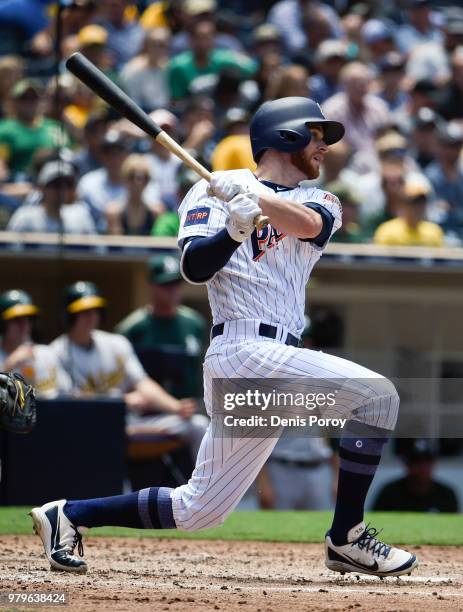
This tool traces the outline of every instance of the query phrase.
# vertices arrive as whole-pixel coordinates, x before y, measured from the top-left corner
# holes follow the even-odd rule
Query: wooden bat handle
[[[178,157],[188,166],[196,172],[196,173],[210,183],[211,177],[211,173],[163,130],[154,139]],[[269,218],[260,214],[254,220],[255,227],[259,230],[268,225],[269,223]]]
[[[161,131],[154,139],[170,151],[175,155],[181,159],[184,163],[196,172],[196,173],[210,183],[211,177],[211,173],[191,155],[181,146],[164,131]]]

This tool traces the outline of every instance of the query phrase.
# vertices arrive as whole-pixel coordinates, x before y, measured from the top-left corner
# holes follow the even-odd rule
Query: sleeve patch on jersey
[[[208,207],[202,207],[190,211],[187,213],[186,218],[184,223],[184,227],[200,224],[207,224],[210,214],[211,209]]]
[[[325,193],[323,199],[329,201],[329,202],[338,203],[339,201],[338,197],[330,193]]]

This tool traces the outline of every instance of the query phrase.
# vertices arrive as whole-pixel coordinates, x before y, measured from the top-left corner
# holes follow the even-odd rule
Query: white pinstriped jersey
[[[313,268],[321,256],[324,248],[282,233],[271,225],[259,231],[255,231],[235,252],[226,265],[207,283],[209,300],[214,324],[235,319],[257,319],[273,325],[283,325],[292,333],[298,336],[302,333],[304,326],[305,290]],[[179,242],[181,247],[186,238],[193,236],[211,236],[224,228],[227,217],[227,204],[207,194],[207,181],[201,180],[191,188],[179,208],[180,221]],[[319,188],[299,186],[292,189],[276,186],[272,188],[259,181],[249,170],[232,170],[236,182],[246,185],[249,192],[272,194],[294,202],[319,204],[327,209],[334,218],[331,236],[341,225],[342,209],[337,197]]]

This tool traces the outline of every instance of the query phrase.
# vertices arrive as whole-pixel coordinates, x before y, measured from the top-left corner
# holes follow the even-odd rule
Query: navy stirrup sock
[[[354,526],[363,521],[364,507],[367,494],[380,460],[383,447],[389,438],[372,438],[357,436],[351,433],[343,436],[340,443],[339,453],[340,461],[336,505],[330,535],[334,545],[343,545],[347,543],[347,533]]]
[[[165,487],[150,487],[139,491],[123,495],[85,500],[68,500],[64,507],[65,514],[75,526],[88,527],[113,526],[153,529],[171,529],[176,528],[172,507],[171,493],[173,489]]]

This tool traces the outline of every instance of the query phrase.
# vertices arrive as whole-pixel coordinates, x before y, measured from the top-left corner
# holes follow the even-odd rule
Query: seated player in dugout
[[[131,343],[143,367],[150,377],[154,379],[167,391],[177,398],[188,397],[202,399],[202,375],[201,368],[205,350],[206,321],[198,312],[181,304],[183,279],[180,272],[180,259],[176,252],[154,255],[148,262],[146,279],[149,303],[129,315],[116,326],[115,331],[125,336]]]
[[[434,476],[434,472],[439,456],[439,441],[435,439],[413,439],[401,438],[396,441],[396,452],[404,463],[405,473],[400,477],[386,483],[380,490],[373,505],[373,510],[378,511],[411,512],[458,512],[458,499],[454,489]]]
[[[241,379],[258,378],[274,380],[275,387],[289,379],[316,380],[317,392],[333,390],[332,378],[337,378],[336,415],[345,417],[341,437],[337,494],[333,519],[325,538],[325,565],[333,571],[362,573],[384,577],[408,574],[419,564],[414,554],[380,541],[377,529],[364,523],[364,504],[384,447],[396,425],[400,398],[390,380],[346,359],[300,347],[300,336],[304,328],[306,289],[312,271],[333,234],[342,224],[342,208],[337,196],[307,184],[307,179],[317,179],[327,148],[345,136],[343,124],[325,118],[318,104],[305,97],[287,97],[264,103],[256,112],[250,124],[251,145],[257,168],[254,174],[247,169],[213,173],[209,184],[202,179],[189,192],[180,206],[179,245],[182,249],[182,273],[190,283],[206,283],[213,319],[211,342],[204,361],[204,388],[206,409],[211,416],[220,415],[223,404],[214,398],[213,381],[217,378]],[[97,499],[52,501],[30,512],[51,567],[65,571],[86,572],[86,562],[74,552],[77,545],[82,552],[79,528],[108,525],[193,531],[221,524],[239,503],[275,447],[279,435],[261,429],[251,436],[234,430],[229,436],[222,435],[223,427],[207,427],[190,482],[173,489],[157,485],[125,495]],[[270,219],[270,224],[257,231],[254,221],[261,213]]]
[[[128,409],[127,420],[127,432],[129,436],[136,433],[169,434],[183,436],[189,444],[194,455],[197,451],[203,435],[208,425],[208,420],[205,416],[195,415],[196,403],[192,398],[177,399],[165,390],[145,372],[130,343],[124,336],[99,329],[106,301],[96,286],[92,282],[79,281],[65,288],[64,306],[67,326],[66,332],[50,344],[62,367],[67,373],[71,381],[71,393],[82,396],[124,397]]]
[[[35,387],[36,395],[49,398],[55,397],[70,390],[70,382],[65,372],[61,367],[55,353],[46,345],[35,343],[32,338],[34,326],[39,310],[28,293],[19,289],[10,289],[0,295],[0,370],[16,372],[22,375],[28,383]]]

